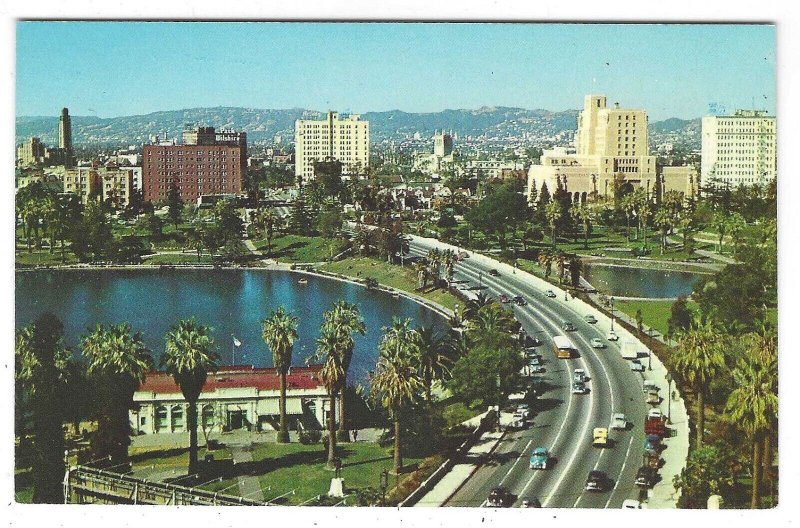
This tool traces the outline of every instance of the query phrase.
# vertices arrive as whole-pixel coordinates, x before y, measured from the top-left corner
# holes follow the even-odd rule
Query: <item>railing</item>
[[[131,476],[85,466],[73,466],[68,469],[64,479],[65,503],[141,504],[154,505],[199,505],[222,506],[262,506],[267,504],[263,502],[221,493],[169,483],[153,482]]]

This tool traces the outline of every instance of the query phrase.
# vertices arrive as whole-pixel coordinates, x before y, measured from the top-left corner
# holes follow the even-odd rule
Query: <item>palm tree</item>
[[[756,350],[739,360],[733,372],[735,387],[729,396],[726,405],[728,419],[742,429],[752,442],[752,475],[751,508],[760,508],[760,492],[762,476],[762,444],[771,424],[777,417],[778,396],[774,386],[777,370],[777,361],[771,361],[765,364]],[[751,341],[751,347],[758,346],[758,338]]]
[[[343,439],[347,439],[346,426],[345,399],[345,390],[347,386],[347,373],[352,360],[355,343],[353,335],[357,333],[363,336],[366,332],[366,326],[357,306],[342,300],[335,303],[334,308],[324,314],[324,325],[328,325],[337,336],[340,344],[341,365],[343,370],[342,387],[339,402],[340,409],[339,428],[339,436]]]
[[[588,250],[588,239],[592,221],[594,220],[594,210],[586,204],[574,203],[571,210],[573,217],[578,218],[582,223],[584,230],[584,248]]]
[[[401,320],[395,319],[391,327],[384,329],[384,334],[379,346],[380,354],[375,371],[370,377],[371,392],[374,398],[380,401],[382,406],[390,412],[394,425],[394,471],[397,476],[402,471],[401,413],[417,399],[422,383],[414,359],[416,353],[410,319]]]
[[[278,435],[278,441],[284,443],[289,442],[289,434],[286,421],[286,376],[291,366],[293,345],[298,336],[297,329],[297,318],[288,313],[282,306],[275,310],[271,311],[268,317],[262,321],[262,335],[263,339],[272,352],[273,364],[280,377],[280,397],[279,401],[280,413],[280,429]]]
[[[730,215],[728,222],[728,231],[732,242],[733,252],[733,256],[735,257],[737,248],[741,240],[742,234],[747,226],[745,218],[739,213],[735,212]]]
[[[419,373],[424,389],[425,400],[428,408],[429,418],[432,418],[433,405],[432,398],[432,386],[435,380],[442,380],[449,375],[449,368],[452,363],[447,339],[439,333],[433,325],[419,326],[413,331],[414,347],[417,353],[417,358]]]
[[[629,243],[630,241],[630,220],[636,208],[636,204],[632,193],[628,193],[620,199],[620,206],[625,214],[626,220],[626,237]],[[638,239],[638,232],[637,237]]]
[[[558,223],[562,216],[562,212],[561,205],[556,201],[554,200],[547,203],[545,207],[545,216],[551,228],[551,235],[554,250],[556,247],[556,228]]]
[[[153,363],[151,354],[145,345],[139,332],[133,333],[128,323],[106,326],[100,323],[82,339],[82,353],[89,361],[88,374],[96,382],[99,393],[97,399],[101,405],[101,409],[97,432],[93,438],[93,449],[96,457],[109,456],[111,465],[122,465],[128,461],[128,447],[130,440],[129,410],[133,405],[133,395],[145,378],[147,372],[152,369]]]
[[[709,322],[696,322],[693,327],[679,337],[677,347],[671,358],[671,364],[675,372],[689,384],[697,397],[697,409],[698,415],[697,432],[697,447],[701,447],[703,443],[705,420],[705,399],[710,383],[725,367],[724,359],[721,349],[721,337]]]
[[[336,448],[336,407],[337,395],[341,389],[344,376],[344,370],[340,353],[341,341],[340,337],[332,327],[323,325],[321,334],[317,341],[317,349],[315,354],[311,359],[323,361],[323,366],[320,372],[321,379],[329,397],[329,410],[327,419],[328,435],[328,454],[327,465],[329,469],[335,468]]]
[[[643,236],[643,245],[647,246],[647,222],[651,212],[651,202],[646,190],[639,186],[632,194],[631,200],[633,201],[638,222],[638,230],[642,232]]]
[[[729,223],[728,216],[722,212],[719,212],[715,214],[710,222],[710,227],[718,232],[719,236],[718,253],[722,254],[722,245]]]
[[[469,299],[465,304],[463,312],[463,317],[465,321],[468,321],[474,319],[482,308],[495,302],[493,299],[483,292],[479,292],[474,299]]]
[[[663,254],[667,244],[667,235],[674,222],[674,219],[672,214],[667,208],[662,206],[657,212],[654,218],[654,223],[661,231],[661,235],[660,254]]]
[[[172,376],[179,387],[188,405],[187,420],[190,436],[188,475],[194,475],[197,471],[197,421],[198,417],[197,408],[198,400],[206,381],[208,372],[216,370],[220,357],[214,349],[214,341],[211,335],[211,328],[196,323],[194,319],[185,319],[172,326],[166,336],[165,354],[161,357],[161,366]]]

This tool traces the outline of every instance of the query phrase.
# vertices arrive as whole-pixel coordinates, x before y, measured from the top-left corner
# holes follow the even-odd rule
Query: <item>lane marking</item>
[[[620,471],[619,477],[616,482],[614,487],[612,490],[611,495],[603,508],[608,508],[617,489],[619,485],[620,480],[629,459],[629,456],[631,449],[633,441],[633,435],[631,435],[629,440],[629,444],[622,467]]]

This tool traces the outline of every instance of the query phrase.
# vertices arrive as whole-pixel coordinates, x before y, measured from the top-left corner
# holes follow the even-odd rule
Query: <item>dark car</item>
[[[562,324],[562,329],[566,331],[575,331],[575,327],[572,323],[568,321],[564,321]]]
[[[537,497],[530,497],[522,500],[521,507],[526,508],[542,508],[541,504]]]
[[[488,271],[491,276],[497,277],[500,275],[497,269],[492,269]]]
[[[596,470],[593,470],[589,472],[586,482],[585,489],[587,491],[604,491],[608,489],[609,479],[605,472]]]
[[[657,476],[657,471],[652,467],[644,465],[640,467],[637,471],[635,479],[635,484],[640,487],[648,488],[653,486],[656,482]]]
[[[518,295],[513,298],[514,303],[518,306],[523,306],[527,305],[527,301],[521,296]]]
[[[514,501],[514,498],[508,488],[502,486],[493,488],[490,492],[487,501],[487,505],[491,507],[508,507],[512,505]]]

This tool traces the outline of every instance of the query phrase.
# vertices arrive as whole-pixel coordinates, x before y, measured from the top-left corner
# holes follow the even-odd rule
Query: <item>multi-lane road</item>
[[[586,323],[577,302],[548,298],[540,286],[503,266],[499,276],[490,276],[491,261],[469,257],[456,264],[454,280],[480,288],[492,297],[521,295],[527,302],[526,306],[508,305],[529,335],[537,336],[543,343],[538,347],[546,369],[545,373],[537,375],[543,383],[533,417],[526,428],[508,432],[492,455],[448,501],[445,506],[482,506],[494,486],[506,486],[516,498],[514,506],[520,506],[524,499],[537,499],[543,507],[620,508],[624,499],[639,499],[639,490],[634,484],[635,475],[642,462],[644,438],[643,424],[647,409],[642,391],[642,376],[630,370],[629,362],[621,358],[618,343],[606,341],[609,323],[604,317],[596,324]],[[613,413],[624,413],[629,423],[628,431],[609,431],[614,444],[607,448],[591,447],[592,432],[595,427],[609,427]],[[567,335],[578,349],[578,356],[568,360],[555,358],[551,338],[556,335]],[[588,473],[594,469],[606,472],[611,480],[606,492],[586,492],[584,488]],[[546,447],[552,454],[549,470],[530,470],[528,462],[531,452],[535,447]],[[589,393],[582,395],[571,393],[572,371],[576,368],[583,368],[589,376]],[[438,243],[414,237],[411,243],[411,254],[424,255]],[[600,338],[607,346],[603,349],[593,349],[590,344],[591,338]],[[577,329],[573,332],[564,332],[561,327],[564,321],[570,321]]]

